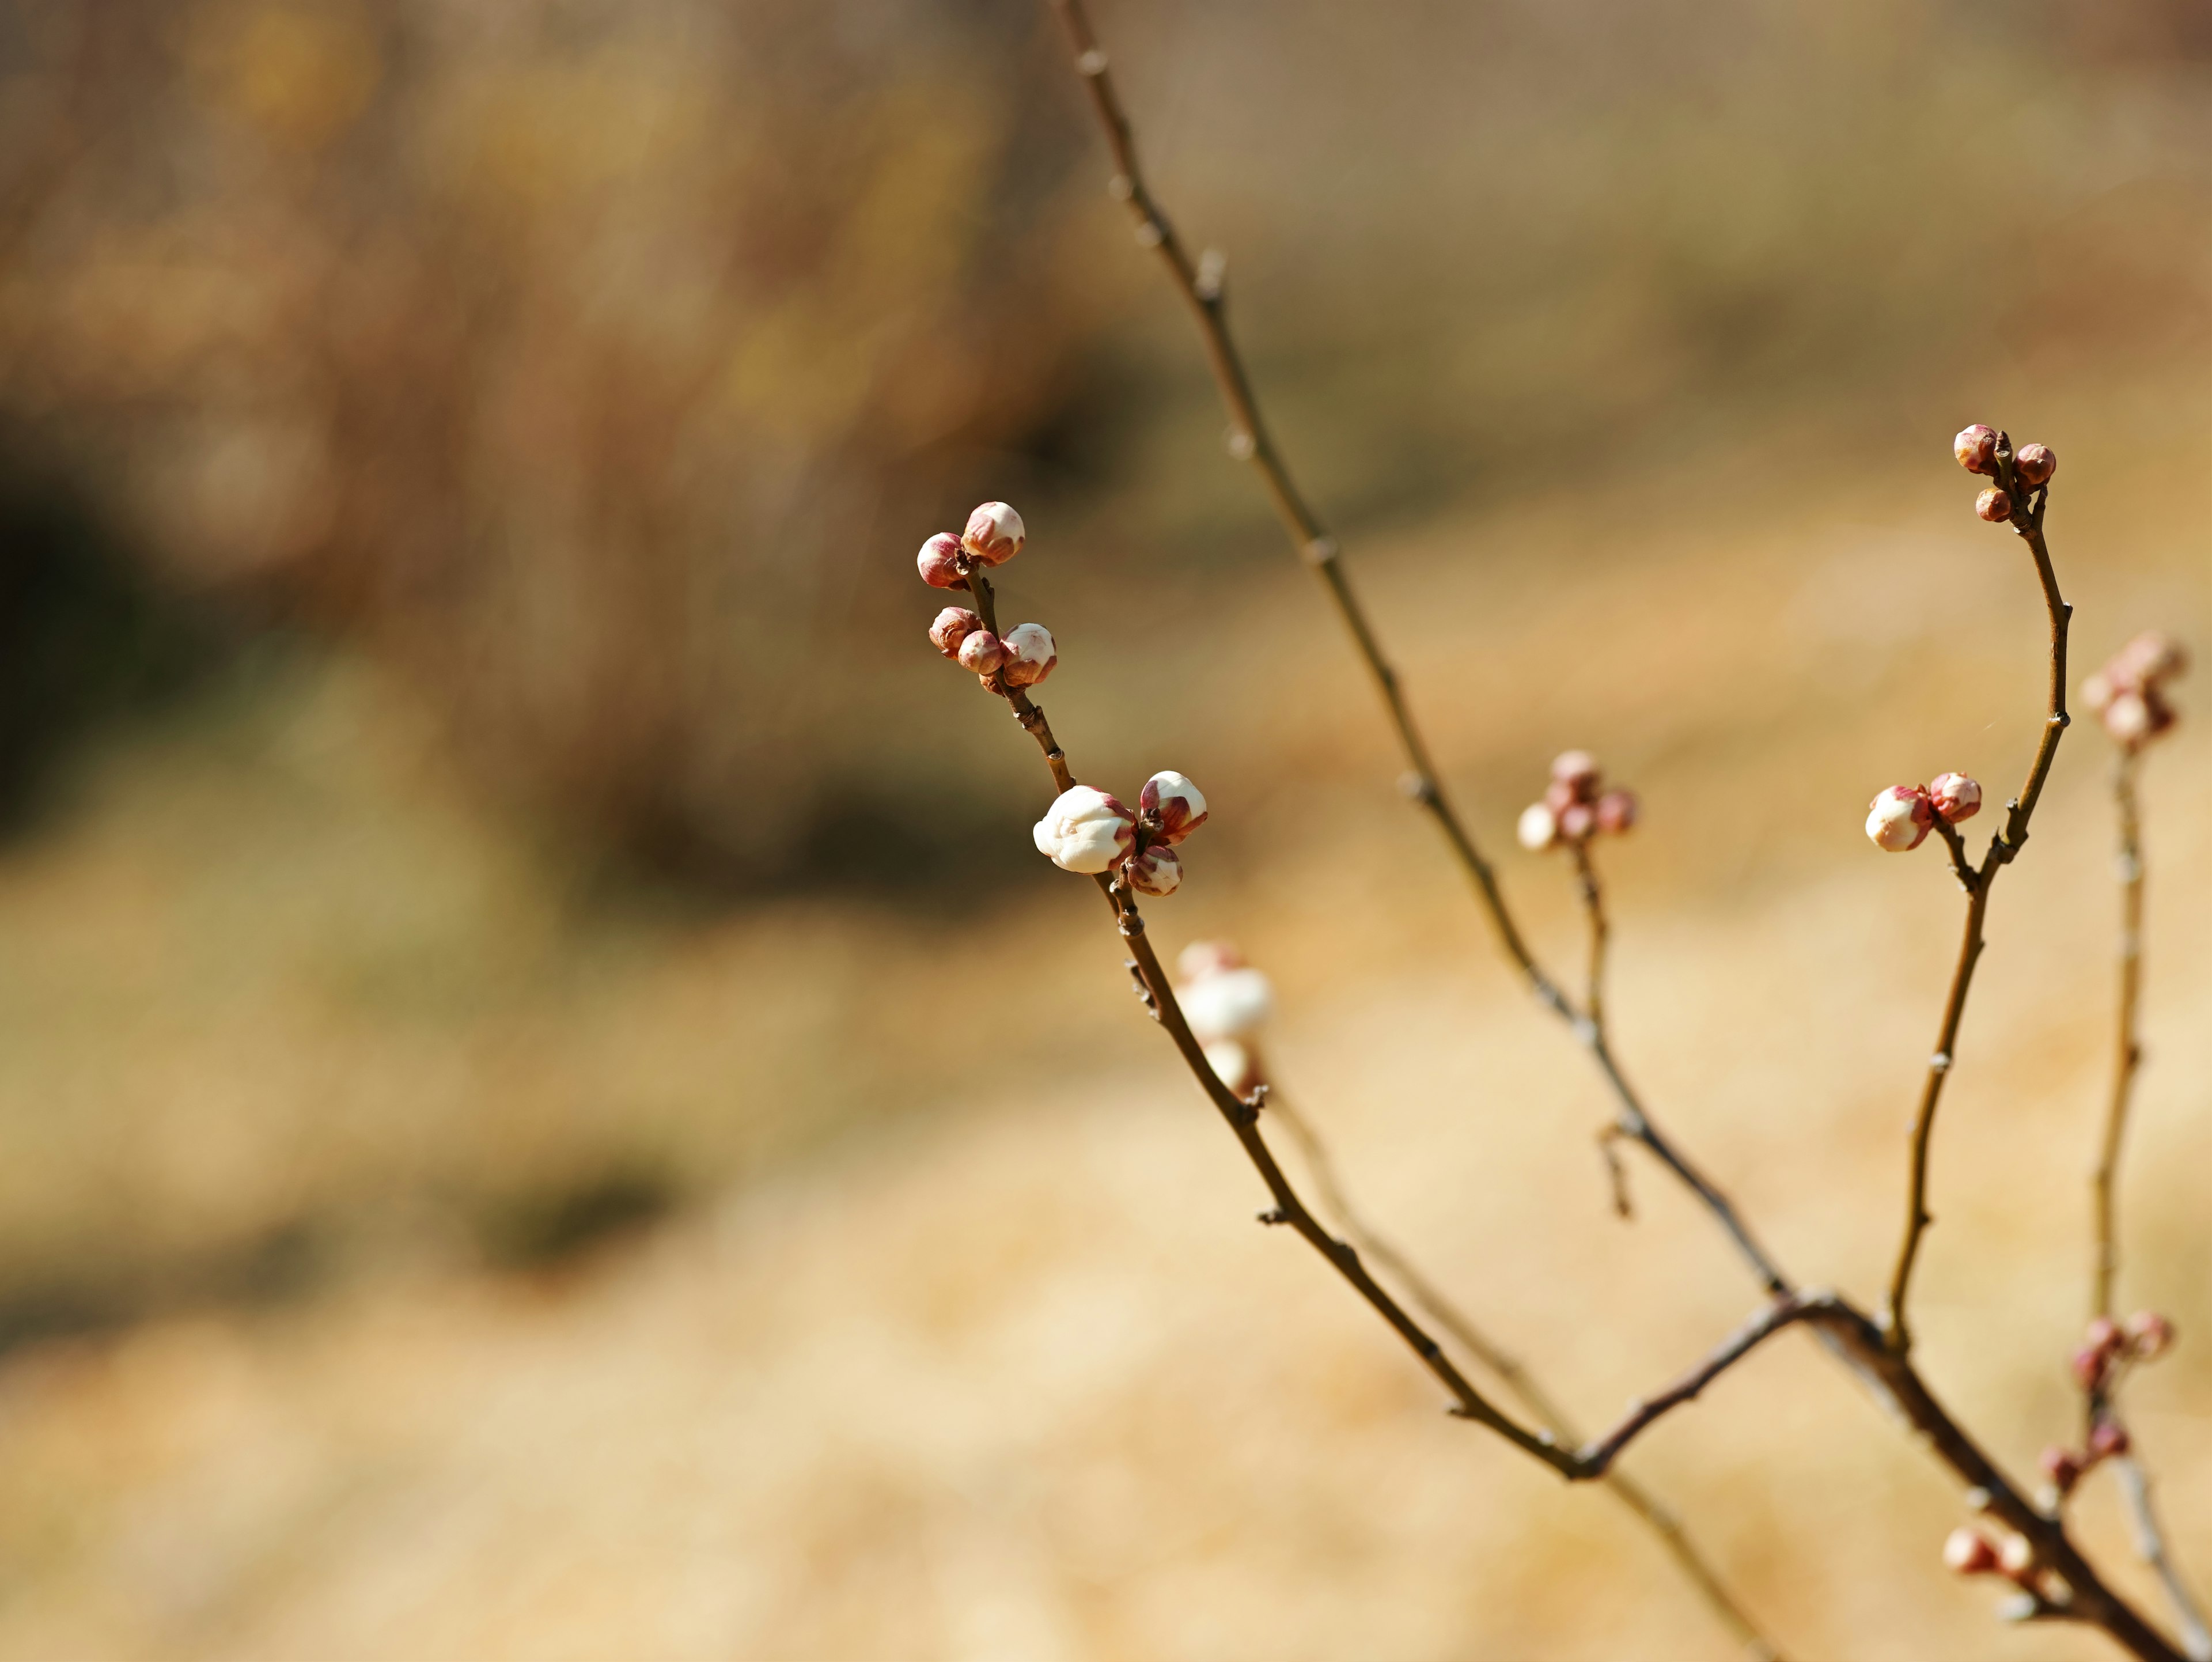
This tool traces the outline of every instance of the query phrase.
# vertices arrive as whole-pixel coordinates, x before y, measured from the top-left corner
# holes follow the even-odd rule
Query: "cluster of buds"
[[[929,638],[940,654],[977,674],[994,692],[1024,688],[1042,682],[1057,665],[1056,646],[1050,633],[1040,624],[1021,624],[999,636],[986,628],[980,614],[969,607],[947,606],[939,612],[928,630]],[[1012,558],[1023,548],[1026,537],[1020,516],[1005,502],[988,502],[975,508],[961,536],[939,533],[924,544],[917,558],[920,575],[932,587],[951,589],[971,587],[970,575]]]
[[[2166,696],[2166,685],[2186,673],[2188,655],[2179,643],[2158,630],[2136,635],[2100,670],[2085,679],[2080,689],[2084,703],[2099,715],[2111,739],[2131,753],[2173,727],[2177,717]]]
[[[1982,1531],[1970,1525],[1954,1529],[1946,1541],[1942,1553],[1946,1566],[1960,1576],[2002,1575],[2041,1602],[2041,1571],[2032,1543],[2024,1537],[2008,1534],[2000,1543],[1992,1542]]]
[[[2094,1396],[2107,1395],[2130,1365],[2156,1360],[2172,1348],[2176,1332],[2169,1318],[2154,1312],[2141,1311],[2119,1324],[2100,1315],[2089,1323],[2083,1344],[2072,1354],[2069,1367],[2082,1391]]]
[[[1516,837],[1524,848],[1540,852],[1565,843],[1581,845],[1598,833],[1622,834],[1635,824],[1638,805],[1632,793],[1621,788],[1604,789],[1598,764],[1588,752],[1574,749],[1557,756],[1551,765],[1551,779],[1542,799],[1524,809],[1517,822]]]
[[[1224,942],[1194,942],[1178,955],[1176,996],[1194,1036],[1200,1040],[1208,1063],[1233,1093],[1243,1099],[1265,1081],[1256,1040],[1273,1009],[1273,989],[1265,973],[1249,966],[1236,948]]]
[[[1954,438],[1954,456],[1967,472],[1997,480],[1978,495],[1975,513],[1986,522],[2002,523],[2011,521],[2017,507],[2013,491],[2029,492],[2045,487],[2056,472],[2056,455],[2047,446],[2031,442],[2008,454],[2009,445],[2006,435],[1986,425],[1975,423],[1961,430]]]
[[[1113,795],[1088,786],[1075,785],[1057,797],[1034,829],[1035,846],[1063,869],[1089,874],[1121,871],[1133,889],[1147,895],[1165,896],[1179,887],[1184,875],[1176,845],[1208,818],[1206,800],[1194,784],[1180,772],[1163,771],[1148,780],[1140,792],[1139,810],[1133,814]]]
[[[1897,785],[1884,789],[1870,802],[1865,832],[1878,848],[1889,852],[1906,852],[1920,845],[1938,819],[1953,825],[1973,816],[1981,807],[1982,791],[1978,782],[1967,776],[1948,771],[1937,776],[1926,785]]]

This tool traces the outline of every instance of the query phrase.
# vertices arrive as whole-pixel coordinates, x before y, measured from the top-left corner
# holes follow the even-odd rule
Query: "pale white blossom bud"
[[[2102,670],[2084,679],[2080,686],[2080,694],[2083,703],[2093,712],[2101,713],[2109,707],[2118,691],[2110,675]]]
[[[1530,805],[1523,810],[1517,821],[1516,833],[1521,845],[1531,851],[1544,851],[1553,847],[1559,839],[1559,828],[1557,816],[1550,807],[1540,801]]]
[[[1601,772],[1593,757],[1583,750],[1570,750],[1557,756],[1551,764],[1551,776],[1553,781],[1565,787],[1573,800],[1587,801],[1595,798]]]
[[[1005,656],[1004,649],[998,637],[988,630],[978,628],[964,636],[957,650],[957,661],[963,667],[987,677],[999,668]]]
[[[1558,827],[1560,838],[1577,843],[1587,841],[1596,829],[1596,816],[1593,806],[1585,802],[1577,801],[1570,804],[1558,814]]]
[[[1961,430],[1954,438],[1954,454],[1961,466],[1972,473],[1987,474],[1995,473],[1997,433],[1985,424],[1975,423]]]
[[[966,587],[965,576],[958,568],[963,549],[960,540],[950,533],[940,533],[929,539],[921,547],[917,557],[917,566],[922,580],[932,587],[950,589]]]
[[[1945,821],[1954,825],[1972,817],[1979,811],[1983,794],[1978,782],[1968,776],[1951,771],[1936,776],[1927,787],[1930,806]]]
[[[1091,787],[1078,785],[1060,794],[1033,830],[1036,847],[1065,870],[1093,874],[1107,871],[1126,856],[1133,844],[1134,818],[1116,799]]]
[[[1177,957],[1177,972],[1184,981],[1194,981],[1220,971],[1244,968],[1246,960],[1241,952],[1227,941],[1197,941],[1188,945]]]
[[[984,502],[972,512],[960,541],[968,552],[983,564],[996,567],[1020,552],[1025,540],[1025,529],[1020,515],[1006,502]]]
[[[1998,1549],[1998,1564],[2004,1573],[2016,1580],[2033,1572],[2036,1565],[2036,1549],[2026,1537],[2010,1534]]]
[[[1865,827],[1867,836],[1884,851],[1899,852],[1914,849],[1924,839],[1933,822],[1933,810],[1924,790],[1918,786],[1891,786],[1873,799]]]
[[[930,640],[942,655],[949,659],[957,659],[962,643],[969,636],[981,630],[981,619],[975,611],[963,607],[946,607],[940,611],[928,631]]]
[[[1263,972],[1248,966],[1206,973],[1178,988],[1177,995],[1192,1032],[1202,1041],[1249,1038],[1262,1027],[1273,1013],[1273,1001],[1271,983]]]
[[[1221,1040],[1202,1045],[1202,1054],[1211,1068],[1232,1093],[1241,1098],[1248,1096],[1259,1081],[1255,1059],[1249,1047],[1232,1040]]]
[[[2154,714],[2148,699],[2140,691],[2130,690],[2116,693],[2104,708],[2100,715],[2109,735],[2120,745],[2130,747],[2142,744],[2154,731]]]
[[[1184,874],[1180,857],[1172,848],[1155,843],[1147,846],[1133,857],[1127,868],[1132,886],[1148,896],[1166,896],[1180,887]]]
[[[1029,686],[1043,681],[1057,664],[1056,648],[1050,633],[1040,624],[1030,623],[1016,625],[1001,638],[1005,652],[1004,679],[1010,686]]]
[[[1170,845],[1182,840],[1207,819],[1207,805],[1202,794],[1187,776],[1175,771],[1162,771],[1152,776],[1141,788],[1139,808],[1152,840]]]
[[[2185,648],[2160,630],[2148,630],[2130,640],[2115,655],[2107,671],[2118,671],[2123,679],[2137,685],[2147,685],[2185,674],[2188,661]]]

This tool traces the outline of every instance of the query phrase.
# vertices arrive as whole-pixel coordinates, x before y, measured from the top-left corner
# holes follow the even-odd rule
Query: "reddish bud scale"
[[[1996,1550],[1984,1535],[1971,1527],[1962,1526],[1953,1531],[1946,1541],[1943,1551],[1944,1562],[1954,1573],[1965,1576],[1990,1574],[1997,1569],[1999,1561]]]
[[[2088,1454],[2094,1461],[2117,1458],[2128,1452],[2131,1444],[2130,1436],[2124,1427],[2112,1420],[2100,1420],[2092,1428],[2088,1440]]]
[[[1598,829],[1608,834],[1620,835],[1630,830],[1636,822],[1638,808],[1637,798],[1629,791],[1616,788],[1604,793],[1597,801],[1595,810]]]
[[[2174,1340],[2173,1324],[2161,1314],[2147,1311],[2137,1312],[2128,1318],[2124,1330],[2130,1349],[2137,1358],[2146,1361],[2154,1359],[2170,1348]]]
[[[1962,774],[1946,772],[1931,780],[1927,789],[1932,809],[1947,823],[1956,824],[1972,817],[1980,810],[1983,791],[1976,781]]]

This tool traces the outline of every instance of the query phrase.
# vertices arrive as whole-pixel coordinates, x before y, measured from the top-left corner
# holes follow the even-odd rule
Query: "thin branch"
[[[1589,965],[1584,1007],[1590,1022],[1602,1038],[1605,1029],[1603,985],[1609,937],[1609,928],[1602,892],[1587,838],[1569,840],[1577,875],[1579,895],[1585,911],[1589,934]]]
[[[1312,1124],[1279,1091],[1270,1090],[1267,1109],[1296,1143],[1323,1207],[1348,1240],[1401,1286],[1415,1306],[1506,1387],[1529,1414],[1551,1429],[1557,1440],[1572,1445],[1581,1440],[1563,1409],[1521,1361],[1489,1337],[1391,1241],[1374,1230],[1355,1207],[1341,1181],[1332,1155]],[[1672,1512],[1623,1470],[1607,1470],[1601,1480],[1610,1493],[1650,1528],[1715,1615],[1735,1636],[1752,1662],[1783,1662],[1782,1652],[1763,1632],[1686,1532]]]
[[[2135,1546],[2139,1556],[2150,1567],[2160,1582],[2181,1631],[2181,1647],[2191,1662],[2212,1662],[2212,1632],[2172,1558],[2153,1502],[2148,1472],[2133,1455],[2123,1455],[2113,1462],[2127,1506]]]
[[[2024,488],[2016,473],[2010,437],[1999,432],[1996,456],[1998,484],[2015,505],[2010,523],[2031,551],[2046,606],[2050,643],[2046,711],[2034,758],[2020,794],[2007,804],[2007,813],[1977,871],[1966,868],[1962,845],[1950,825],[1942,826],[1968,899],[1960,951],[1945,1002],[1942,1025],[1917,1108],[1911,1138],[1906,1219],[1886,1304],[1886,1324],[1893,1348],[1903,1355],[1912,1344],[1906,1309],[1910,1282],[1925,1233],[1934,1221],[1927,1205],[1929,1151],[1940,1098],[1954,1060],[1957,1035],[1976,966],[1986,944],[1983,933],[1990,889],[1999,872],[2016,857],[2027,837],[2030,820],[2070,719],[2065,709],[2067,644],[2071,607],[2062,597],[2043,530],[2048,490]]]
[[[2094,1219],[2092,1315],[2111,1318],[2118,1262],[2115,1187],[2121,1147],[2141,1055],[2137,1026],[2144,893],[2136,772],[2136,752],[2123,749],[2114,770],[2113,788],[2119,834],[2118,863],[2122,894],[2117,1034],[2113,1080],[2094,1181]]]
[[[1632,1405],[1629,1412],[1612,1430],[1581,1448],[1580,1458],[1587,1466],[1601,1474],[1635,1436],[1672,1409],[1695,1399],[1709,1385],[1765,1340],[1796,1322],[1815,1317],[1820,1312],[1817,1298],[1814,1303],[1792,1296],[1777,1300],[1723,1341],[1705,1359],[1668,1388]]]

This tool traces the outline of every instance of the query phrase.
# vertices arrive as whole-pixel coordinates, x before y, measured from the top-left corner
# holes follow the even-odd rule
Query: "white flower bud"
[[[1982,790],[1977,781],[1961,774],[1948,772],[1936,776],[1927,787],[1931,808],[1947,822],[1955,825],[1975,815],[1982,804]]]
[[[1194,1033],[1204,1041],[1248,1038],[1257,1032],[1271,1016],[1273,1006],[1272,986],[1266,974],[1254,968],[1243,967],[1218,971],[1200,977],[1178,988],[1177,995]]]
[[[1917,786],[1893,786],[1873,799],[1865,826],[1867,836],[1884,851],[1900,852],[1916,849],[1925,837],[1933,822],[1933,811],[1924,791]]]
[[[1254,1056],[1247,1046],[1231,1040],[1223,1040],[1204,1044],[1201,1050],[1208,1064],[1232,1093],[1241,1098],[1247,1096],[1259,1081]]]
[[[1078,785],[1060,794],[1033,830],[1035,846],[1063,869],[1089,874],[1106,872],[1128,854],[1133,841],[1134,819],[1115,798],[1093,788]]]
[[[2111,738],[2124,746],[2133,746],[2142,743],[2152,733],[2153,714],[2149,701],[2140,692],[2131,690],[2117,693],[2101,711],[2103,722]]]
[[[958,566],[962,548],[960,542],[950,533],[940,533],[929,539],[921,547],[917,557],[918,570],[924,581],[931,586],[948,589],[965,587],[966,581]]]
[[[2186,649],[2160,630],[2148,630],[2130,640],[2115,655],[2106,672],[2117,670],[2130,685],[2147,685],[2185,674],[2188,661]]]
[[[1216,972],[1243,967],[1246,961],[1243,954],[1232,945],[1224,941],[1195,941],[1186,947],[1177,958],[1177,972],[1185,982],[1193,982]]]
[[[1009,630],[1000,641],[1005,652],[1004,679],[1012,686],[1026,686],[1042,682],[1057,664],[1056,648],[1050,633],[1041,625],[1028,622]]]
[[[2081,685],[2080,694],[2083,703],[2091,711],[2100,713],[2109,707],[2118,691],[2112,679],[2106,673],[2100,671],[2084,679]]]
[[[1020,552],[1025,540],[1025,529],[1020,515],[1006,503],[993,502],[981,504],[970,515],[960,540],[968,553],[988,567],[1000,565]]]
[[[2036,1565],[2036,1553],[2033,1545],[2025,1536],[2011,1535],[2006,1537],[1998,1549],[1998,1562],[2004,1573],[2016,1580],[2032,1572]]]
[[[1530,804],[1522,813],[1516,824],[1516,837],[1522,846],[1532,851],[1544,851],[1553,847],[1558,840],[1559,830],[1557,818],[1552,808],[1543,802]]]
[[[1945,1543],[1943,1556],[1946,1566],[1957,1574],[1966,1575],[1988,1574],[1997,1567],[1997,1554],[1985,1537],[1972,1528],[1962,1525],[1951,1532]]]
[[[1162,771],[1147,781],[1140,794],[1140,812],[1156,842],[1171,844],[1180,841],[1207,819],[1207,805],[1202,794],[1187,776],[1174,771]]]
[[[1140,892],[1155,897],[1171,894],[1182,882],[1183,870],[1180,858],[1172,848],[1152,843],[1131,859],[1128,870],[1131,885]]]

